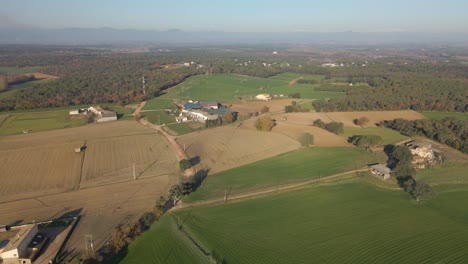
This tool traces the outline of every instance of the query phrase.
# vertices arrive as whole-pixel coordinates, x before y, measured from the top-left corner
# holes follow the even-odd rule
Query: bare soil
[[[408,120],[426,119],[427,118],[417,112],[410,110],[405,110],[401,111],[377,111],[355,112],[319,112],[299,113],[295,113],[281,114],[273,115],[271,118],[280,119],[286,116],[288,123],[296,124],[301,125],[312,125],[315,119],[320,119],[326,123],[335,121],[335,122],[343,122],[345,127],[361,127],[354,124],[352,120],[362,117],[366,117],[370,120],[366,127],[375,127],[377,122],[378,123],[385,120],[392,120],[398,118],[402,118]]]
[[[274,99],[276,100],[264,101],[248,101],[226,102],[222,104],[230,106],[232,110],[238,111],[240,115],[248,115],[249,113],[253,113],[258,112],[265,106],[269,107],[269,112],[279,112],[284,111],[284,107],[291,104],[292,100],[300,103],[305,100],[295,99]]]
[[[0,224],[24,223],[54,219],[71,212],[82,216],[67,246],[68,250],[78,252],[84,249],[84,234],[92,234],[96,249],[105,243],[113,229],[117,226],[137,219],[146,211],[152,208],[157,197],[165,195],[170,186],[178,183],[180,174],[177,164],[177,157],[162,136],[132,120],[95,124],[74,128],[10,136],[0,137],[0,177],[2,181],[0,188],[0,199],[2,206],[0,217]],[[75,153],[74,148],[83,146],[86,141],[87,149],[83,152]],[[135,163],[137,180],[133,181],[133,163]]]
[[[200,164],[196,167],[199,169],[209,169],[211,174],[271,157],[300,148],[299,142],[281,134],[244,129],[233,125],[230,125],[221,127],[188,134],[177,138],[177,142],[183,147],[185,146],[185,150],[189,157],[200,157]]]

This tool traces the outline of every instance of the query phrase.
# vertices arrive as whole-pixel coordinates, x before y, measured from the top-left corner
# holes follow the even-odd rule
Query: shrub
[[[256,126],[257,130],[264,131],[271,131],[271,130],[275,125],[275,121],[272,119],[268,117],[261,117],[257,119],[255,123],[255,128]]]
[[[185,159],[183,159],[179,161],[179,166],[182,172],[183,171],[184,171],[192,167],[192,165],[189,160]]]
[[[314,144],[314,136],[309,133],[302,133],[299,137],[299,142],[300,142],[302,146],[307,147]]]

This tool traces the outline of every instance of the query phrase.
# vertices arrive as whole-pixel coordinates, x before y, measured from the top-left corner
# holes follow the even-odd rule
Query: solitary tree
[[[367,117],[363,116],[364,117],[361,117],[357,119],[354,120],[354,123],[357,125],[361,126],[361,127],[365,125],[369,122],[369,119]]]
[[[183,159],[179,161],[179,166],[182,172],[183,171],[184,171],[190,168],[191,166],[192,168],[192,165],[189,160],[185,159]]]
[[[299,137],[299,142],[300,142],[302,146],[307,147],[314,144],[314,136],[309,133],[302,133]]]
[[[271,130],[275,125],[275,121],[272,119],[268,117],[261,117],[256,120],[255,125],[257,129],[257,130],[264,131],[271,131]]]
[[[262,114],[265,113],[269,112],[269,107],[267,106],[263,106],[261,110],[260,111]]]

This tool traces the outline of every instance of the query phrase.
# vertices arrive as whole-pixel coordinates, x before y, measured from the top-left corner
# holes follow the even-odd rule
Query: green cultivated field
[[[402,135],[398,132],[394,130],[386,128],[375,127],[357,128],[353,128],[345,127],[344,130],[344,134],[347,138],[354,135],[377,135],[382,137],[382,143],[380,144],[392,144],[400,142],[409,139],[409,137]]]
[[[19,68],[15,67],[0,67],[0,73],[6,74],[25,73],[29,73],[36,72],[42,68],[44,68],[40,66],[36,66],[32,67],[23,67]]]
[[[147,119],[150,123],[154,124],[159,125],[177,122],[174,119],[163,111],[151,111],[149,112],[141,112],[141,116]]]
[[[179,135],[187,134],[192,132],[193,131],[187,124],[183,123],[171,123],[173,124],[169,124],[168,127]]]
[[[306,180],[315,179],[320,177],[362,168],[364,166],[370,163],[377,162],[377,157],[368,153],[361,149],[348,147],[310,147],[261,161],[209,176],[203,186],[186,198],[184,202],[191,202],[213,198],[222,198],[226,189],[230,190],[230,194],[235,195],[243,192],[266,188],[284,184]]]
[[[452,112],[446,112],[428,111],[417,111],[420,113],[430,119],[440,120],[446,117],[452,117],[459,120],[467,120],[468,118],[468,113]]]
[[[194,257],[193,246],[191,248],[184,234],[173,227],[177,218],[183,225],[183,229],[203,249],[208,252],[214,250],[229,263],[464,263],[468,257],[468,216],[466,212],[468,197],[468,188],[439,193],[433,200],[417,203],[407,194],[399,190],[388,190],[370,185],[364,185],[355,180],[347,180],[337,183],[311,186],[305,189],[241,202],[216,206],[194,208],[176,212],[166,216],[148,232],[130,246],[128,255],[122,263],[142,263],[153,255],[154,263],[166,263],[159,261],[166,256],[172,257],[167,263],[197,263],[199,258]]]
[[[178,263],[208,263],[208,258],[202,254],[186,236],[181,232],[177,230],[177,227],[171,216],[166,216],[151,227],[152,228],[128,247],[128,255],[120,263],[124,264],[157,263],[177,264]]]
[[[416,179],[421,180],[433,186],[448,184],[468,184],[468,176],[466,163],[464,164],[447,164],[437,167],[430,169],[418,170],[417,172]]]
[[[159,97],[157,97],[150,100],[148,100],[142,110],[153,110],[170,109],[175,108],[175,105],[173,104],[171,99],[166,99]]]
[[[189,78],[182,84],[170,89],[167,93],[160,98],[174,98],[189,99],[206,100],[229,101],[237,100],[237,97],[250,98],[260,93],[281,94],[286,95],[297,92],[301,94],[301,98],[319,99],[324,98],[338,97],[345,96],[345,93],[329,92],[324,92],[314,91],[314,88],[319,86],[320,84],[309,85],[305,84],[294,84],[290,86],[289,82],[301,76],[311,79],[323,79],[322,75],[301,75],[289,73],[285,73],[269,78],[260,78],[231,74],[204,75],[194,76]],[[152,109],[150,105],[147,109]]]
[[[23,130],[27,130],[33,132],[56,129],[66,128],[79,126],[87,124],[85,119],[75,120],[70,120],[68,111],[51,111],[49,112],[41,112],[19,113],[12,114],[8,119],[6,119],[0,127],[0,135],[5,135],[18,134],[23,133]]]

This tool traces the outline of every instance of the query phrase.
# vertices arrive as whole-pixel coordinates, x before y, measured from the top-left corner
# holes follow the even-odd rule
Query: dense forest
[[[337,91],[342,90],[347,92],[346,98],[336,98],[328,100],[323,100],[312,102],[316,111],[354,111],[377,110],[399,110],[404,109],[445,111],[468,112],[468,65],[430,65],[422,63],[412,65],[372,65],[365,67],[353,68],[337,71],[332,71],[326,78],[346,78],[349,83],[367,83],[369,87],[361,86],[350,89],[332,87],[328,89],[324,86],[321,90]]]
[[[468,120],[458,120],[448,117],[441,120],[417,120],[411,121],[402,119],[398,119],[387,121],[380,123],[384,126],[401,132],[410,135],[421,135],[445,144],[468,154]]]
[[[33,47],[1,47],[0,66],[20,67],[33,66],[42,66],[41,72],[59,77],[59,79],[35,84],[31,89],[17,89],[6,98],[0,100],[0,111],[100,103],[112,103],[123,104],[145,100],[159,95],[167,88],[182,82],[190,76],[201,74],[234,73],[266,78],[285,72],[292,72],[302,74],[317,74],[324,75],[327,82],[322,84],[316,80],[299,80],[304,83],[314,85],[317,91],[346,92],[347,97],[313,101],[315,111],[391,110],[406,109],[468,112],[468,65],[456,63],[442,63],[413,62],[399,58],[374,59],[369,62],[351,57],[344,57],[345,66],[333,68],[320,66],[323,61],[315,57],[319,54],[299,54],[291,53],[279,56],[266,52],[253,49],[238,50],[222,49],[190,49],[158,50],[152,49],[148,52],[137,53],[114,52],[108,47],[87,48],[83,47]],[[142,88],[142,79],[144,75],[146,83],[145,91]],[[335,80],[342,85],[329,85]],[[347,86],[348,82],[363,85]],[[186,62],[190,66],[182,66]],[[6,86],[3,81],[2,88]]]

